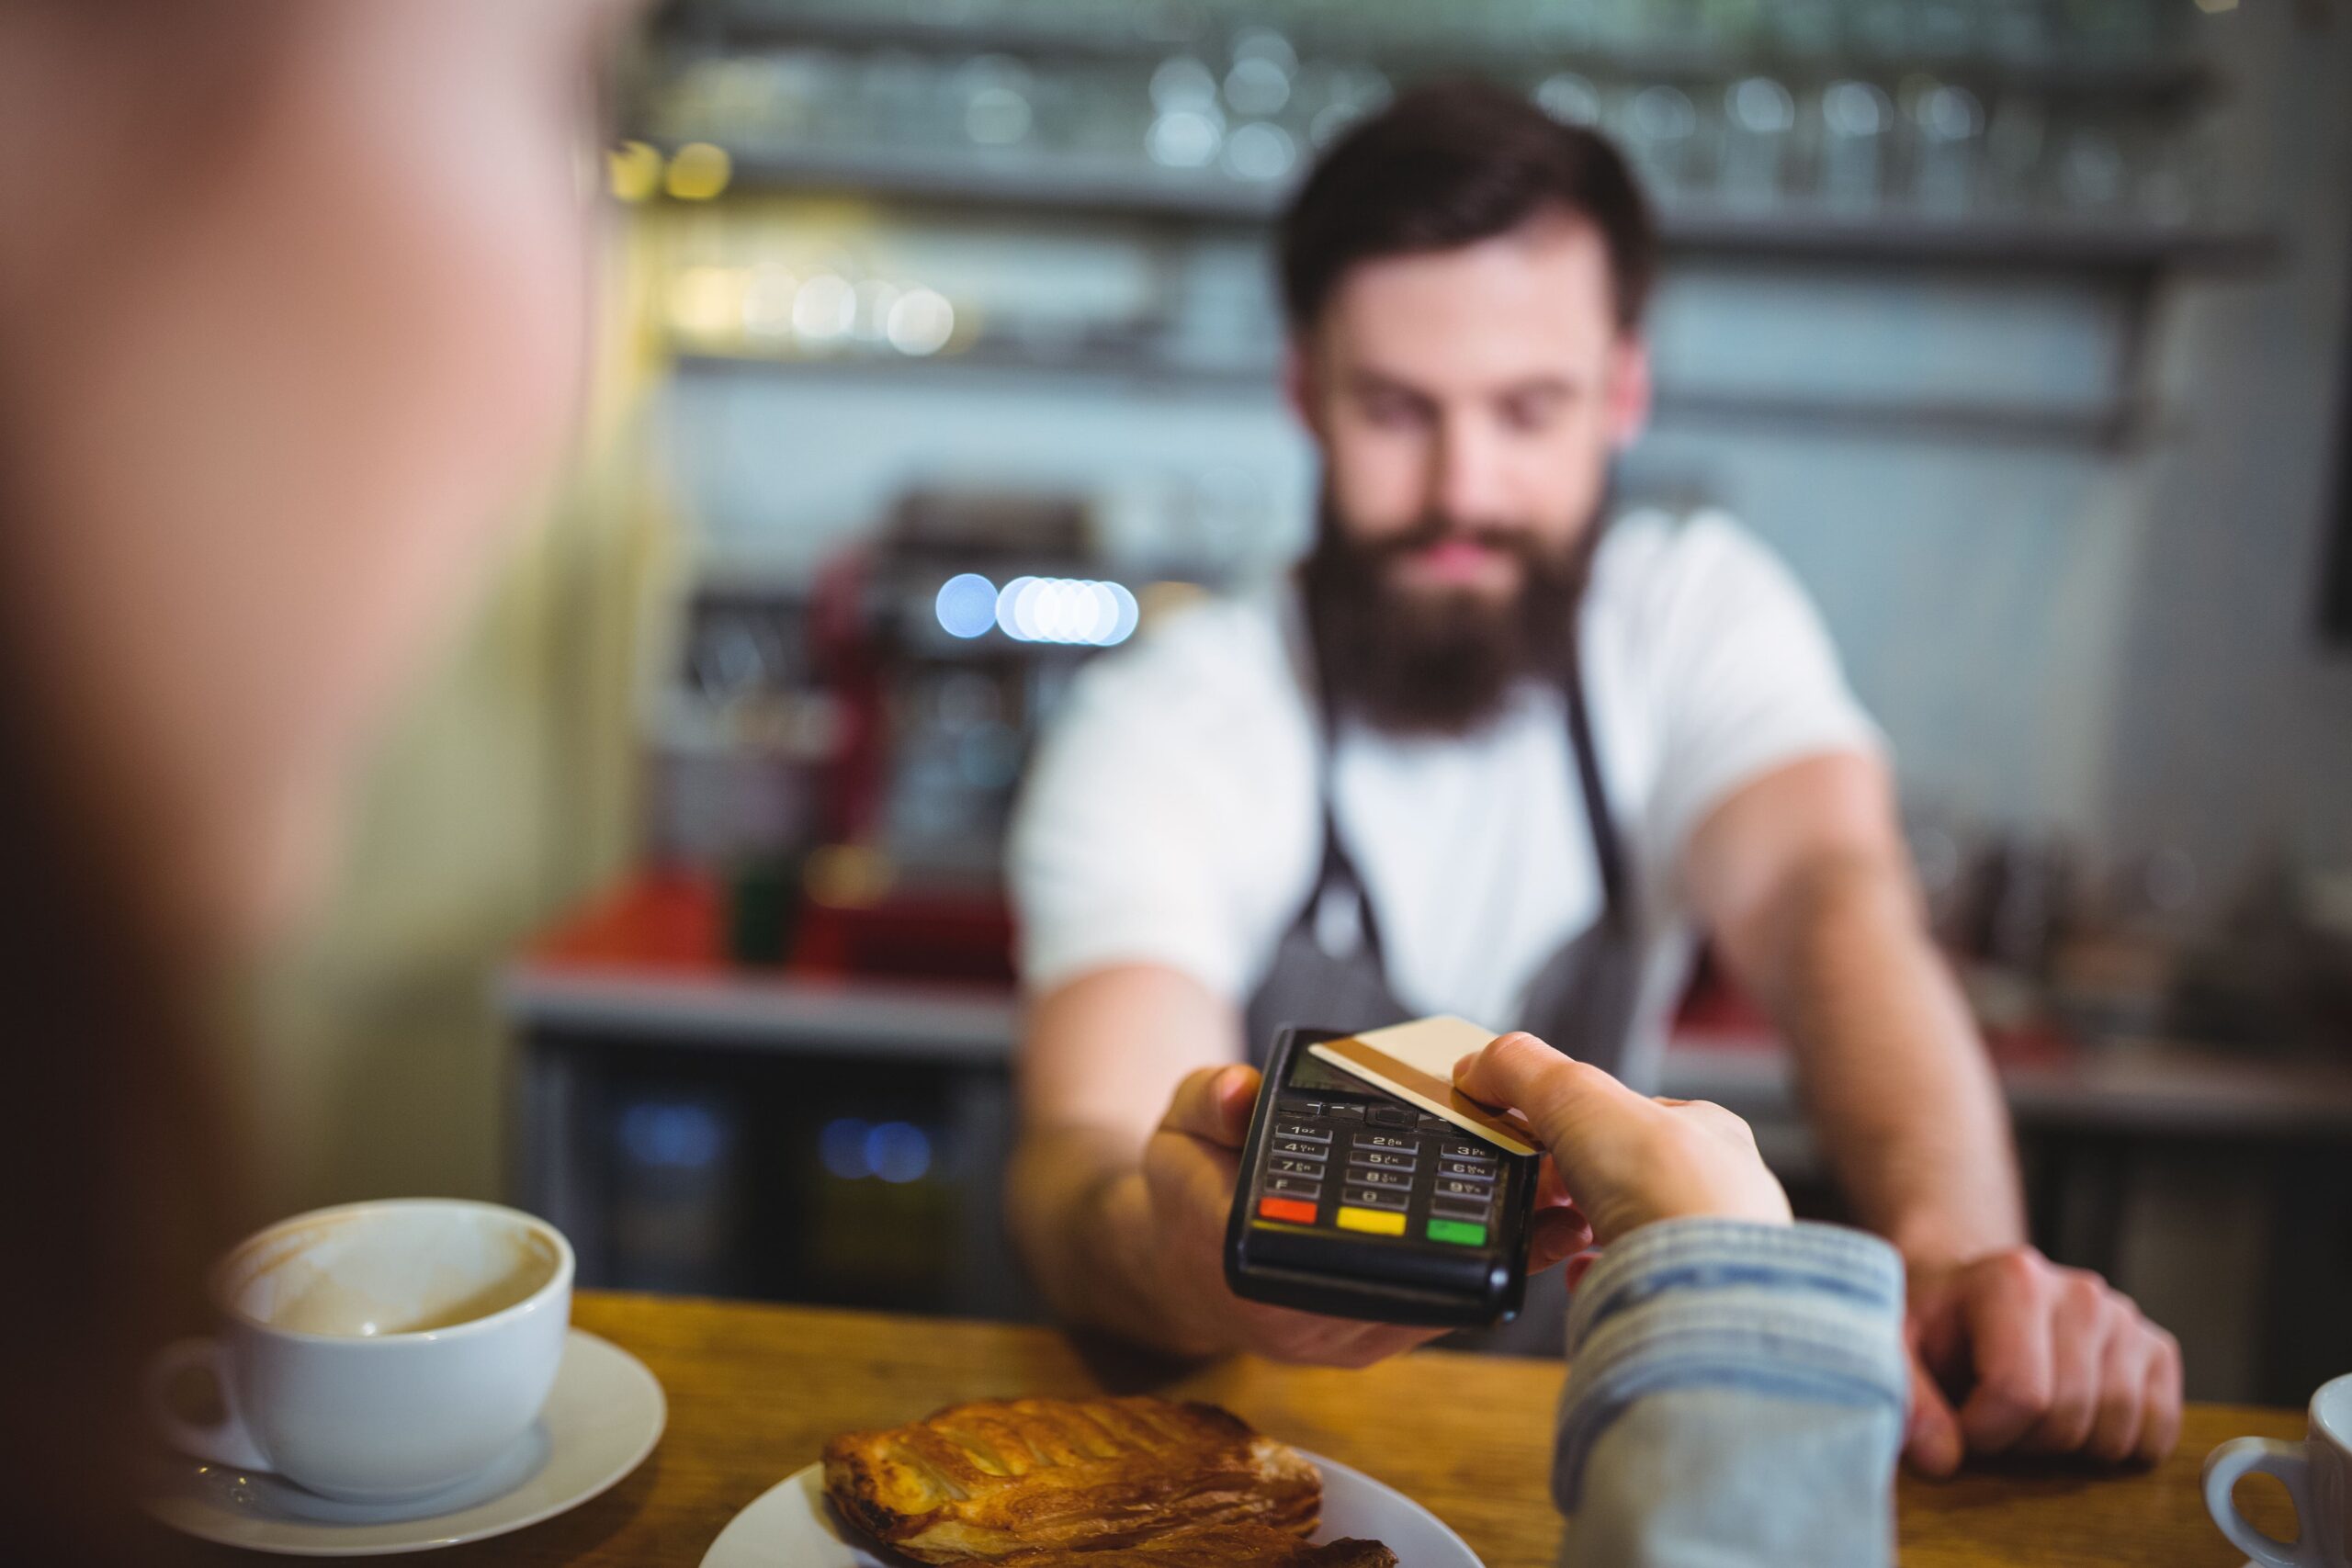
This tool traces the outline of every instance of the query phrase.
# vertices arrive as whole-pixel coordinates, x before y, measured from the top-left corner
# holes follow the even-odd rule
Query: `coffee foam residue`
[[[377,1337],[450,1328],[496,1314],[529,1299],[557,1274],[559,1255],[544,1235],[522,1227],[478,1224],[419,1225],[357,1215],[262,1236],[232,1258],[223,1271],[223,1298],[243,1314],[270,1326],[300,1333],[348,1337]]]

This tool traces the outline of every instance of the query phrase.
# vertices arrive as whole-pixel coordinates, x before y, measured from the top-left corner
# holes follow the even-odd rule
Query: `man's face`
[[[1294,346],[1290,390],[1298,412],[1324,451],[1330,519],[1348,545],[1382,558],[1386,592],[1413,600],[1508,605],[1521,592],[1529,555],[1567,560],[1595,520],[1613,452],[1635,435],[1648,409],[1647,361],[1639,339],[1618,325],[1605,243],[1591,223],[1566,215],[1545,215],[1510,232],[1458,249],[1379,259],[1351,268],[1334,291],[1318,323]]]

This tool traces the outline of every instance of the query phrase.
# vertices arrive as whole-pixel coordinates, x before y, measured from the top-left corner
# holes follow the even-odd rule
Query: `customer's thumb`
[[[1605,1070],[1570,1058],[1537,1037],[1522,1032],[1503,1035],[1456,1065],[1453,1083],[1460,1091],[1487,1104],[1520,1110],[1554,1156],[1573,1192],[1577,1186],[1574,1177],[1585,1152],[1577,1145],[1576,1130],[1630,1110],[1649,1111],[1649,1102],[1628,1089]]]

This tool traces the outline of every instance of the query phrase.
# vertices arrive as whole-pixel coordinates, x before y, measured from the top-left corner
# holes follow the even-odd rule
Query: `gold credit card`
[[[1454,1089],[1451,1080],[1455,1063],[1495,1040],[1496,1032],[1456,1017],[1438,1016],[1308,1045],[1309,1054],[1515,1155],[1532,1155],[1539,1151],[1523,1119],[1480,1104]]]

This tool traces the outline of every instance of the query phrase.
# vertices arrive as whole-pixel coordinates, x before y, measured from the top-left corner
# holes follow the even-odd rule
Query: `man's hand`
[[[1954,1267],[1912,1267],[1908,1326],[1914,1348],[1914,1392],[1905,1454],[1916,1469],[1934,1476],[1956,1471],[1964,1454],[2085,1455],[2098,1461],[2155,1463],[2172,1450],[2180,1431],[2183,1373],[2177,1342],[2093,1272],[2053,1265],[2030,1247],[2018,1246]]]
[[[1238,1158],[1260,1083],[1260,1073],[1246,1066],[1195,1070],[1184,1079],[1142,1155],[1142,1213],[1131,1217],[1141,1228],[1159,1308],[1180,1344],[1200,1351],[1243,1349],[1278,1359],[1359,1368],[1411,1348],[1445,1332],[1324,1316],[1239,1299],[1224,1282],[1223,1243],[1238,1176]],[[1531,1244],[1530,1271],[1551,1267],[1589,1244],[1590,1234],[1549,1174],[1540,1190]]]

